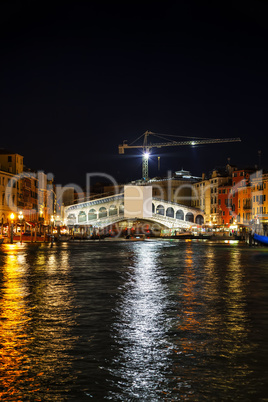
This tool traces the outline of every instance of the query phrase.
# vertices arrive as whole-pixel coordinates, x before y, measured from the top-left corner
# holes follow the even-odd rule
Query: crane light
[[[143,154],[144,158],[148,160],[150,154],[148,153],[150,152],[146,152]]]

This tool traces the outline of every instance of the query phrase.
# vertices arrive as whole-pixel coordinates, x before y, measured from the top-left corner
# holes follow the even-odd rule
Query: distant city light
[[[196,143],[195,141],[192,141],[191,144],[192,145],[194,146]]]

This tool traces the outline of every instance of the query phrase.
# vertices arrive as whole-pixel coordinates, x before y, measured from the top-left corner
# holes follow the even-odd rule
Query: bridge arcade
[[[152,225],[157,224],[164,228],[175,229],[188,229],[195,225],[202,225],[204,221],[203,212],[198,209],[189,207],[179,204],[156,198],[151,198],[146,195],[146,199],[141,202],[147,203],[147,210],[149,204],[149,213],[144,214],[145,208],[132,216],[126,210],[125,206],[130,204],[126,196],[127,190],[125,185],[125,192],[120,194],[114,195],[109,197],[105,197],[69,206],[65,208],[65,215],[67,226],[72,227],[89,227],[104,228],[123,221],[132,221],[138,218],[143,220]],[[132,196],[132,204],[135,203]],[[141,207],[139,206],[137,210]]]

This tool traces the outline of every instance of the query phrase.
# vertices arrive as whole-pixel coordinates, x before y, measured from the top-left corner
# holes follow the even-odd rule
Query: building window
[[[12,156],[8,156],[8,162],[12,162]]]

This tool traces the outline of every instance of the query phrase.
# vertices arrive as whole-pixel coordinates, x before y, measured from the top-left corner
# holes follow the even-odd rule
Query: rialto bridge
[[[160,227],[168,229],[189,229],[195,225],[202,225],[204,221],[203,213],[201,210],[172,202],[150,197],[146,201],[148,211],[148,204],[150,212],[144,215],[139,207],[135,207],[137,212],[132,213],[132,217],[126,210],[126,206],[129,198],[126,198],[126,187],[125,192],[120,194],[115,195],[108,197],[104,197],[72,205],[65,208],[65,217],[68,227],[73,227],[77,228],[88,227],[102,229],[118,223],[126,221],[131,223],[138,219],[148,223],[150,225],[160,225]],[[144,204],[141,209],[145,209]],[[131,198],[133,205],[133,196]]]

